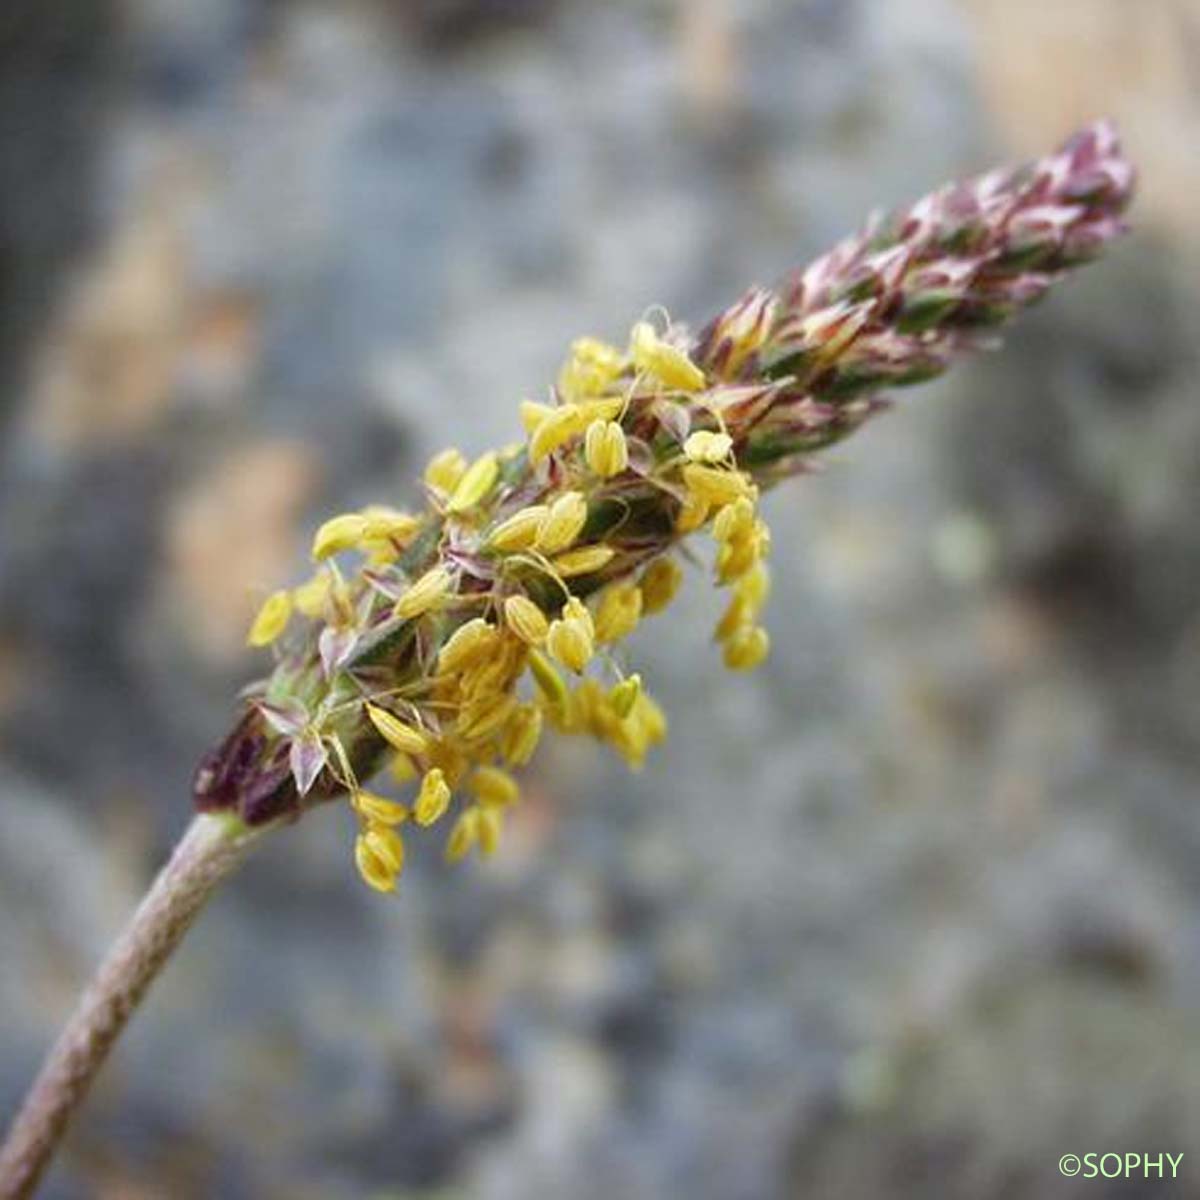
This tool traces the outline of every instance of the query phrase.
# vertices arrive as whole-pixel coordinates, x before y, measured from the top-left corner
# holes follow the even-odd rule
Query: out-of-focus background
[[[516,434],[516,401],[544,389],[573,335],[619,338],[652,302],[691,322],[823,249],[875,207],[909,200],[945,178],[1050,147],[1080,121],[1113,113],[1144,175],[1133,238],[1023,321],[1005,350],[917,393],[767,505],[776,536],[771,663],[752,677],[726,675],[707,637],[717,601],[700,579],[634,646],[673,723],[670,740],[634,778],[597,748],[548,744],[526,777],[527,800],[497,861],[446,870],[428,838],[392,904],[357,883],[346,813],[324,810],[272,841],[209,910],[112,1061],[43,1193],[49,1198],[516,1198],[1051,1197],[1099,1194],[1100,1182],[1060,1178],[1062,1153],[1166,1151],[1200,1161],[1200,223],[1200,3],[1195,0],[626,0],[354,0],[340,5],[259,0],[12,0],[0,16],[0,1111],[10,1111],[87,973],[187,819],[190,769],[229,719],[235,689],[265,667],[241,642],[263,594],[301,578],[310,531],[324,514],[374,499],[404,502],[425,455],[453,441],[470,454]],[[1128,1182],[1119,1195],[1184,1196],[1185,1185]]]

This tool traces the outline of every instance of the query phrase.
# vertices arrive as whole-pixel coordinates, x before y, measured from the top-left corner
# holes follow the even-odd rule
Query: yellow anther
[[[603,591],[595,617],[595,634],[598,644],[611,644],[629,635],[636,627],[642,614],[643,602],[642,592],[638,586],[628,583],[617,583]]]
[[[514,552],[528,549],[534,545],[540,529],[550,510],[544,505],[534,505],[522,509],[497,525],[488,536],[487,543],[491,548],[503,552]]]
[[[717,625],[714,634],[717,641],[724,642],[730,638],[740,629],[750,624],[753,620],[755,615],[750,606],[743,596],[735,593],[732,597]]]
[[[246,640],[247,645],[253,647],[264,647],[274,642],[284,632],[290,619],[293,607],[293,597],[286,589],[275,592],[264,601],[253,621]]]
[[[551,453],[582,432],[586,426],[587,414],[576,405],[568,404],[552,410],[536,427],[530,438],[529,458],[532,464],[536,466]]]
[[[463,513],[476,506],[490,491],[495,483],[499,473],[498,461],[495,452],[488,452],[481,456],[465,471],[456,485],[446,507],[450,513]]]
[[[306,582],[293,589],[292,596],[296,610],[306,617],[317,618],[325,616],[332,587],[332,578],[326,570],[321,569]]]
[[[510,692],[488,694],[473,701],[460,711],[456,729],[461,736],[470,741],[478,741],[492,736],[505,725],[517,707],[517,698]]]
[[[668,734],[668,722],[665,714],[660,706],[653,698],[643,691],[640,695],[635,706],[635,712],[642,727],[643,733],[650,745],[660,744]]]
[[[609,695],[609,700],[616,715],[623,720],[631,715],[641,693],[641,676],[635,673],[631,675],[613,687]]]
[[[334,517],[324,522],[316,532],[311,551],[313,560],[320,561],[334,554],[350,549],[358,548],[364,539],[369,525],[368,518],[359,513],[349,513]]]
[[[519,407],[520,420],[527,435],[532,435],[538,427],[545,419],[556,411],[554,407],[528,400],[521,400]]]
[[[620,375],[624,367],[624,358],[616,348],[592,338],[581,338],[572,343],[570,356],[560,371],[557,382],[559,394],[566,401],[577,401],[602,394],[609,384]]]
[[[562,619],[578,622],[586,631],[589,637],[595,638],[595,627],[592,615],[586,604],[576,596],[572,596],[565,604],[560,614]]]
[[[616,375],[623,369],[624,358],[620,350],[608,343],[596,338],[586,336],[575,339],[570,346],[572,357],[612,376]]]
[[[588,513],[587,501],[578,491],[569,491],[557,498],[550,507],[537,536],[536,547],[544,553],[554,554],[569,548],[580,534],[586,524]]]
[[[480,660],[495,646],[497,634],[496,628],[482,618],[473,618],[462,625],[445,641],[438,655],[437,668],[439,673],[455,673]]]
[[[616,420],[626,407],[626,398],[620,395],[588,399],[578,404],[581,414],[581,429],[585,430],[595,420],[607,421]]]
[[[424,481],[430,488],[447,495],[454,490],[467,469],[467,462],[459,450],[453,447],[442,451],[433,457],[427,465],[424,474]]]
[[[444,566],[437,566],[432,568],[417,580],[401,597],[395,606],[394,613],[397,617],[405,619],[416,617],[438,606],[448,593],[452,582],[451,574]]]
[[[575,549],[562,554],[555,558],[552,564],[556,572],[564,579],[592,573],[601,569],[612,560],[616,552],[612,547],[604,545],[594,545]]]
[[[473,701],[509,690],[524,665],[525,645],[506,627],[499,635],[497,644],[488,656],[474,665],[460,680],[462,693]]]
[[[477,842],[479,822],[478,810],[473,807],[462,812],[456,820],[446,844],[445,857],[447,862],[456,863],[466,856]]]
[[[485,858],[493,855],[498,847],[503,825],[503,817],[500,809],[492,807],[482,807],[478,810],[478,839],[481,853]]]
[[[507,598],[504,605],[505,623],[521,641],[531,646],[539,646],[545,641],[549,628],[549,623],[543,612],[534,602],[524,595],[514,595]]]
[[[429,826],[441,818],[448,809],[451,797],[451,791],[441,768],[435,767],[425,774],[414,806],[415,820],[422,826]]]
[[[611,709],[611,701],[608,705],[608,716],[602,714],[593,731],[608,740],[633,768],[640,769],[648,749],[662,741],[666,734],[667,727],[665,717],[657,703],[643,691],[638,695],[628,716],[622,721]]]
[[[370,838],[369,834],[362,833],[355,840],[355,862],[360,875],[369,886],[382,893],[391,893],[396,889],[397,872],[392,869],[388,861],[379,854],[376,843],[377,839]]]
[[[408,543],[421,526],[421,519],[411,514],[382,506],[370,506],[361,513],[366,523],[362,539],[367,542],[382,541],[396,542],[404,545]]]
[[[469,789],[481,805],[503,807],[516,803],[520,795],[518,783],[508,772],[493,766],[483,766],[476,770],[468,782]]]
[[[711,507],[721,507],[743,497],[754,498],[758,489],[739,471],[722,469],[697,463],[688,463],[683,466],[683,478],[689,492],[708,502]]]
[[[596,419],[587,428],[585,439],[585,458],[590,469],[596,474],[604,478],[612,477],[626,470],[628,463],[628,449],[625,435],[621,426],[616,421]]]
[[[552,705],[560,706],[566,702],[567,689],[562,677],[546,657],[539,652],[535,651],[530,654],[529,666],[535,682],[545,699]]]
[[[644,615],[652,615],[661,611],[668,606],[680,587],[683,577],[682,569],[672,558],[659,558],[650,564],[641,577],[639,584],[642,596],[642,610]]]
[[[417,728],[401,720],[390,712],[369,702],[366,709],[368,717],[375,728],[389,745],[404,754],[419,755],[426,753],[429,748],[429,737]]]
[[[705,376],[684,352],[661,338],[648,322],[640,322],[632,329],[630,351],[636,368],[653,376],[668,388],[686,391],[697,391],[705,386]]]
[[[687,458],[694,462],[710,464],[720,463],[728,458],[732,449],[732,440],[727,433],[704,430],[700,430],[691,434],[684,443],[684,452]]]
[[[581,673],[593,656],[594,650],[593,636],[582,622],[571,619],[557,619],[551,623],[546,644],[551,655],[569,669],[577,673]]]
[[[761,562],[738,581],[735,591],[738,596],[744,599],[756,615],[765,603],[770,589],[770,576],[767,567]]]
[[[642,590],[634,583],[614,583],[612,587],[606,588],[600,597],[600,604],[595,613],[595,640],[604,647],[613,642],[618,642],[635,630],[642,615]]]
[[[368,848],[391,872],[394,878],[401,871],[404,861],[404,848],[402,838],[398,832],[386,825],[370,822],[363,836]]]
[[[714,538],[719,542],[726,542],[750,532],[754,528],[755,512],[753,501],[743,496],[723,508],[714,519],[712,530]]]
[[[769,651],[769,637],[766,630],[759,626],[743,626],[734,632],[725,643],[723,657],[726,666],[733,670],[752,670],[764,661]]]
[[[684,535],[691,533],[702,526],[707,519],[710,511],[710,502],[704,497],[690,491],[685,494],[675,521],[675,528],[677,533]]]
[[[542,711],[532,704],[519,705],[512,715],[501,736],[500,749],[505,760],[517,766],[525,765],[530,759],[535,751],[541,735],[543,723]]]
[[[716,563],[718,581],[722,586],[740,578],[755,567],[761,558],[763,547],[763,540],[756,530],[719,545]]]
[[[355,811],[368,820],[383,826],[394,826],[407,820],[411,814],[407,805],[366,790],[359,789],[351,794],[351,804]]]

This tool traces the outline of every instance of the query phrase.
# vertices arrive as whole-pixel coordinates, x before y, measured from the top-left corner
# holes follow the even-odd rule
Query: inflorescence
[[[494,850],[520,789],[509,769],[529,762],[545,727],[605,740],[635,768],[666,734],[667,719],[636,673],[625,673],[613,651],[641,622],[669,606],[684,577],[675,552],[691,534],[711,539],[714,583],[730,596],[714,634],[728,668],[750,671],[768,656],[769,638],[760,621],[767,596],[770,533],[757,508],[762,490],[809,467],[814,453],[846,436],[886,405],[881,390],[929,380],[1048,290],[1065,272],[1094,258],[1119,232],[1135,179],[1111,125],[1098,122],[1042,161],[939,190],[903,213],[873,219],[865,230],[774,289],[754,288],[693,338],[677,323],[639,321],[624,348],[587,338],[576,341],[546,401],[521,404],[525,440],[468,462],[456,448],[437,454],[423,472],[424,507],[416,514],[378,506],[334,517],[317,530],[312,552],[319,568],[307,583],[269,596],[252,625],[249,644],[278,647],[269,678],[248,690],[240,723],[201,765],[194,788],[199,809],[232,811],[250,826],[297,814],[311,804],[345,794],[360,823],[354,857],[363,880],[380,891],[393,891],[405,857],[401,826],[444,826],[448,859]],[[395,783],[416,785],[411,803],[388,798],[364,787],[386,764]]]

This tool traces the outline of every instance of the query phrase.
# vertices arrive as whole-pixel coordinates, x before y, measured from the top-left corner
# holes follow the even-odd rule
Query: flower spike
[[[666,733],[666,718],[635,673],[621,674],[607,650],[669,604],[683,581],[675,550],[692,533],[710,536],[714,581],[731,594],[715,635],[728,668],[749,671],[767,658],[770,640],[761,620],[769,584],[770,535],[758,511],[758,496],[886,407],[881,392],[932,379],[1120,235],[1135,179],[1111,124],[1099,121],[1038,162],[942,188],[906,210],[881,218],[775,288],[754,288],[692,338],[678,325],[635,324],[625,351],[589,338],[574,342],[549,403],[521,403],[526,443],[468,461],[453,448],[434,457],[424,473],[426,510],[414,516],[384,507],[336,517],[319,527],[311,553],[328,564],[306,585],[270,596],[250,630],[251,645],[275,647],[274,672],[253,690],[234,730],[201,764],[193,789],[199,810],[235,812],[250,827],[298,814],[313,804],[346,795],[361,825],[353,853],[364,882],[380,892],[392,892],[404,862],[400,824],[444,828],[448,859],[493,852],[520,788],[504,767],[527,764],[546,726],[606,741],[635,768]],[[362,789],[389,762],[393,780],[417,789],[405,804]],[[332,559],[357,554],[362,564],[344,576]]]

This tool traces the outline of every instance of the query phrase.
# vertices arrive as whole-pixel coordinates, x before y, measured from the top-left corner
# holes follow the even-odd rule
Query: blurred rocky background
[[[187,819],[189,771],[229,718],[234,690],[264,666],[241,648],[247,620],[266,591],[301,578],[308,536],[321,515],[372,499],[406,500],[424,455],[452,441],[470,454],[516,434],[515,402],[544,388],[572,335],[620,337],[651,302],[697,323],[741,290],[819,252],[876,206],[907,201],[944,178],[1049,147],[1081,120],[1112,112],[1144,173],[1134,238],[1024,321],[1004,351],[918,393],[768,505],[776,542],[771,664],[751,678],[727,676],[707,639],[716,600],[701,584],[636,641],[639,662],[673,719],[670,741],[636,778],[592,748],[548,744],[527,777],[527,800],[498,861],[446,871],[431,843],[415,854],[396,904],[369,893],[354,878],[346,813],[327,810],[275,839],[211,907],[108,1068],[43,1194],[76,1198],[651,1198],[1185,1196],[1200,1178],[1200,316],[1200,2],[1196,0],[624,0],[351,0],[340,5],[259,0],[12,0],[0,17],[0,1111],[9,1113],[85,976]],[[1063,1180],[1059,1155],[1111,1151],[1184,1152],[1184,1182]]]

